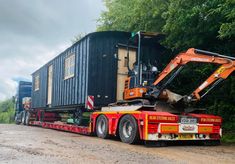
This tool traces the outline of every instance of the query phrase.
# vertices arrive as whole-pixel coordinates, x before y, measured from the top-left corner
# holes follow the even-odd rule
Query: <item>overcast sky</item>
[[[31,73],[64,50],[71,45],[71,41],[77,34],[84,33],[94,32],[97,24],[96,21],[99,17],[101,12],[104,8],[102,0],[0,0],[0,101],[13,96],[16,92],[17,82],[20,80],[26,80],[31,81]]]

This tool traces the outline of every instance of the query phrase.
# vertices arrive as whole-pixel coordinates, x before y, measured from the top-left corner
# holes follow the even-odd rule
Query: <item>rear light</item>
[[[158,132],[158,124],[148,124],[148,133],[150,134],[154,134]]]
[[[179,136],[176,134],[172,134],[172,138],[177,138]]]
[[[213,126],[213,133],[220,133],[220,126]]]

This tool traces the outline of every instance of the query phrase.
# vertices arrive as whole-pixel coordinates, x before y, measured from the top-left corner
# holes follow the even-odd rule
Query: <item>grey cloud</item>
[[[61,39],[70,35],[76,35],[78,32],[75,31],[90,32],[95,28],[95,21],[98,17],[101,9],[102,9],[102,3],[98,0],[90,0],[86,1],[80,0],[38,0],[33,1],[31,0],[9,0],[11,1],[2,0],[0,7],[1,14],[0,15],[0,20],[1,24],[0,29],[1,31],[5,31],[6,34],[20,34],[26,37],[30,36],[47,42],[47,43],[51,44],[50,40],[54,40]],[[52,38],[48,39],[48,36],[57,37],[57,39]]]
[[[86,33],[93,32],[96,27],[96,21],[104,8],[102,0],[0,0],[0,62],[1,60],[0,69],[0,100],[10,97],[14,94],[16,86],[16,80],[23,79],[31,79],[30,74],[46,62],[54,57],[70,45],[74,36],[80,33]]]

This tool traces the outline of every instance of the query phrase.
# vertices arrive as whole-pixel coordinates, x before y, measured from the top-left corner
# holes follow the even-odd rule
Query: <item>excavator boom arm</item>
[[[209,56],[210,52],[201,50],[193,49],[195,48],[191,48],[186,51],[186,52],[178,54],[166,67],[159,75],[158,77],[153,84],[154,86],[158,86],[163,79],[164,79],[177,68],[181,66],[183,66],[190,62],[210,63],[215,64],[220,64],[221,66],[204,82],[193,92],[191,96],[196,98],[199,101],[200,97],[199,93],[210,85],[214,83],[218,80],[221,79],[226,79],[234,70],[235,72],[235,61],[232,57],[228,57],[220,55],[215,53],[210,54],[214,56]]]
[[[195,97],[197,99],[195,100],[200,100],[200,98],[205,96],[205,94],[202,96],[201,97],[199,93],[209,86],[209,85],[214,84],[216,85],[221,81],[225,79],[232,73],[233,73],[234,70],[235,72],[235,61],[232,61],[233,64],[232,65],[230,64],[225,64],[219,67],[212,75],[208,77],[208,79],[201,84],[192,94],[191,97]]]

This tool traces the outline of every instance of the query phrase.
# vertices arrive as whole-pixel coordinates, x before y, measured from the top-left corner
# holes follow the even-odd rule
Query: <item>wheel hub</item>
[[[133,129],[131,123],[128,121],[127,120],[124,124],[123,129],[123,133],[126,138],[129,138],[131,136]]]
[[[98,130],[100,134],[103,134],[105,130],[105,124],[104,120],[103,120],[99,122],[98,126]]]

